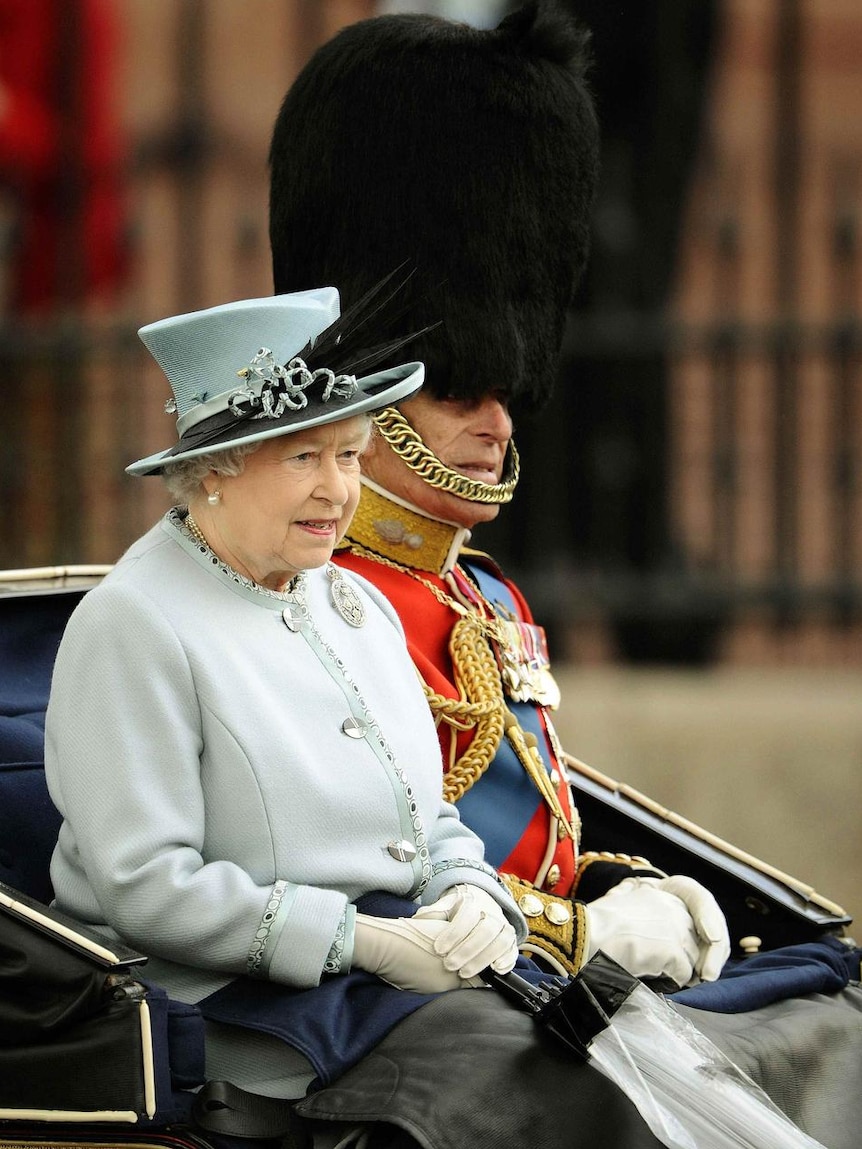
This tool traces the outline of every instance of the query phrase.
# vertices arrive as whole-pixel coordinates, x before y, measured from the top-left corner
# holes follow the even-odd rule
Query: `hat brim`
[[[202,445],[183,450],[179,444],[140,460],[126,467],[126,473],[137,476],[162,474],[166,465],[203,455],[211,454],[237,446],[271,439],[339,421],[389,406],[410,396],[420,389],[424,381],[424,365],[417,361],[371,374],[357,380],[357,392],[346,400],[331,399],[325,404],[312,402],[300,412],[292,411],[281,420],[264,425],[260,420],[248,421],[233,428],[234,434],[225,434]]]

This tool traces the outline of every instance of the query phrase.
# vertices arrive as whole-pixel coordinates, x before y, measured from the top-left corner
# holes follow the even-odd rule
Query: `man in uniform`
[[[643,858],[578,852],[579,822],[550,715],[560,698],[549,669],[545,638],[521,593],[487,556],[464,548],[473,526],[492,520],[511,498],[518,478],[518,456],[512,437],[512,415],[538,410],[553,385],[567,307],[584,266],[597,165],[598,128],[585,76],[587,35],[552,6],[527,5],[489,33],[426,16],[383,17],[350,26],[319,50],[291,87],[279,114],[272,139],[270,226],[276,292],[333,283],[347,307],[375,282],[402,265],[416,270],[401,289],[405,304],[398,334],[431,326],[410,350],[426,364],[427,385],[419,396],[380,415],[375,439],[363,462],[363,497],[338,561],[376,584],[394,602],[438,725],[445,766],[444,792],[486,844],[487,857],[506,877],[532,927],[527,949],[561,972],[573,973],[600,947],[642,976],[669,977],[679,984],[717,977],[729,951],[726,925],[714,898],[693,880],[656,873]]]

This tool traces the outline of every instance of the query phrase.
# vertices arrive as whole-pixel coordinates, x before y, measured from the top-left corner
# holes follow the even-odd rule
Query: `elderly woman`
[[[368,330],[375,299],[339,319],[337,291],[330,288],[230,304],[153,323],[139,333],[172,384],[179,437],[176,446],[129,466],[132,475],[163,475],[179,504],[133,545],[73,614],[59,650],[46,725],[46,768],[51,794],[64,819],[51,868],[58,907],[151,954],[148,971],[182,1001],[211,1000],[220,988],[252,978],[305,990],[358,969],[376,974],[394,986],[427,994],[474,984],[482,968],[511,969],[525,928],[520,913],[483,857],[482,844],[441,797],[441,762],[434,728],[394,611],[376,588],[330,564],[359,499],[359,458],[370,437],[370,412],[410,395],[422,385],[423,365],[415,363],[369,374]],[[207,1071],[263,1093],[299,1097],[319,1067],[281,1038],[211,1022]],[[405,899],[411,916],[388,918],[356,911],[359,898],[382,891]]]

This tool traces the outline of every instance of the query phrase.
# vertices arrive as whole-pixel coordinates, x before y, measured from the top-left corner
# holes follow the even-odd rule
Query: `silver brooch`
[[[269,348],[261,348],[248,365],[237,371],[237,375],[246,381],[246,385],[232,392],[228,399],[227,405],[232,414],[238,418],[248,413],[246,409],[260,409],[252,418],[280,418],[286,410],[301,410],[309,404],[306,392],[313,384],[323,382],[321,401],[325,403],[334,395],[340,398],[351,398],[359,388],[355,376],[343,374],[337,375],[326,367],[311,371],[300,357],[294,357],[285,365],[278,364]]]
[[[347,623],[356,628],[363,626],[366,620],[365,611],[360,600],[353,587],[344,579],[340,570],[335,566],[331,564],[327,567],[327,574],[330,580],[330,592],[333,605],[336,610]]]

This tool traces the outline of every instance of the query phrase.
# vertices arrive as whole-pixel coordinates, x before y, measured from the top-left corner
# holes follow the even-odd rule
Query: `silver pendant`
[[[330,565],[327,569],[327,574],[330,580],[330,591],[333,605],[342,618],[350,625],[357,628],[364,625],[366,618],[363,606],[352,586],[345,580],[337,567]]]

